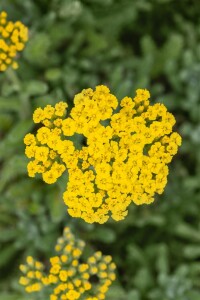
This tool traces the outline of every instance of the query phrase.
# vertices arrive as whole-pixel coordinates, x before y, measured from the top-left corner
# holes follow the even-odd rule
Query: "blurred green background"
[[[19,58],[20,68],[16,71],[9,70],[0,74],[0,292],[0,300],[26,300],[31,298],[22,296],[18,281],[19,274],[18,267],[28,254],[43,259],[51,255],[55,243],[65,225],[70,225],[78,236],[86,241],[89,249],[100,249],[106,254],[111,254],[118,267],[117,281],[112,285],[107,296],[107,300],[200,300],[200,294],[200,2],[195,0],[26,0],[0,0],[0,10],[7,10],[10,20],[20,20],[29,27],[29,41],[25,50]],[[68,216],[61,197],[68,178],[64,178],[50,187],[39,179],[28,178],[26,168],[27,161],[24,154],[23,136],[34,129],[32,118],[33,109],[65,99],[72,106],[73,96],[83,88],[92,87],[99,84],[106,84],[120,99],[126,95],[133,96],[136,88],[147,88],[151,91],[153,103],[158,101],[165,104],[177,119],[176,130],[183,136],[183,144],[170,166],[169,180],[164,194],[158,197],[152,205],[139,207],[132,204],[127,218],[120,222],[111,221],[104,225],[90,225]]]

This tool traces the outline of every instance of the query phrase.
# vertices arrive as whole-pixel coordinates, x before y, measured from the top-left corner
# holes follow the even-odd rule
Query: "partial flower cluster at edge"
[[[95,252],[92,256],[88,257],[87,261],[83,263],[82,255],[85,245],[83,241],[75,238],[68,227],[65,227],[63,237],[59,238],[55,248],[57,255],[50,258],[49,265],[49,271],[46,273],[44,264],[36,260],[32,257],[28,255],[26,264],[20,265],[20,269],[23,274],[20,278],[19,282],[24,288],[26,293],[33,293],[37,299],[39,293],[47,300],[74,300],[78,299],[83,300],[98,300],[105,299],[105,295],[112,282],[116,277],[115,272],[116,266],[112,261],[112,257],[108,255],[104,256],[100,251]]]
[[[24,49],[25,45],[28,40],[28,28],[23,24],[19,21],[15,22],[9,21],[7,19],[7,13],[3,11],[0,14],[0,71],[4,72],[9,66],[12,66],[12,68],[16,69],[18,68],[18,64],[15,59],[18,53]]]
[[[169,113],[164,105],[159,103],[151,105],[149,101],[150,95],[149,90],[137,89],[135,98],[125,97],[119,102],[106,86],[97,86],[95,90],[85,89],[74,97],[74,107],[66,114],[67,103],[63,102],[56,103],[55,107],[48,105],[43,109],[38,107],[33,114],[33,121],[37,124],[42,122],[42,127],[38,129],[36,134],[27,134],[24,140],[26,147],[25,154],[31,160],[28,164],[28,175],[33,177],[40,172],[44,181],[49,184],[54,183],[67,169],[69,174],[69,180],[63,196],[64,201],[68,208],[68,213],[73,217],[81,218],[90,223],[96,222],[105,223],[111,217],[117,221],[124,219],[128,212],[128,206],[133,202],[137,205],[153,203],[155,194],[162,194],[167,183],[168,166],[181,144],[181,136],[172,130],[176,121],[173,115]],[[73,142],[69,139],[75,134],[82,135],[85,139],[85,146],[80,150],[76,149]]]

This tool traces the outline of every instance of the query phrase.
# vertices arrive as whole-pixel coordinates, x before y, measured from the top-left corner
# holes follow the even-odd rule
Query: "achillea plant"
[[[153,105],[149,103],[150,94],[148,90],[138,89],[134,98],[126,97],[121,100],[119,108],[117,99],[106,86],[97,86],[95,90],[85,89],[74,97],[74,106],[66,117],[67,103],[60,102],[53,107],[48,105],[43,109],[38,107],[33,114],[34,123],[42,123],[42,127],[38,129],[37,135],[27,134],[24,140],[26,147],[25,152],[28,158],[32,159],[28,164],[28,175],[34,177],[36,173],[42,173],[43,180],[49,184],[55,183],[67,168],[69,175],[69,180],[66,191],[63,196],[65,202],[68,207],[68,213],[73,217],[79,217],[90,223],[96,222],[105,223],[110,216],[117,221],[124,219],[128,212],[127,208],[132,201],[137,205],[153,203],[155,194],[162,194],[167,182],[168,166],[181,144],[181,138],[179,134],[171,131],[176,121],[174,116],[168,112],[164,105],[158,103]],[[86,144],[81,150],[77,150],[69,138],[75,134],[84,135]]]
[[[24,25],[19,21],[18,21],[14,23],[11,21],[7,21],[7,13],[3,11],[3,12],[0,13],[0,71],[5,71],[10,65],[15,69],[19,68],[18,67],[18,63],[14,60],[17,55],[18,52],[23,50],[26,42],[27,42],[28,38],[28,30],[26,26]]]
[[[45,266],[41,262],[34,260],[32,256],[27,257],[27,265],[20,265],[20,269],[23,274],[20,278],[19,283],[24,286],[26,293],[35,293],[37,299],[39,292],[45,299],[56,300],[63,300],[67,299],[72,300],[80,299],[91,300],[96,300],[105,299],[105,295],[113,280],[115,280],[115,271],[116,267],[112,260],[112,256],[104,256],[100,251],[96,252],[88,258],[86,262],[82,262],[81,257],[85,244],[82,240],[77,240],[68,227],[65,227],[63,237],[59,238],[55,250],[58,254],[50,258],[49,267],[49,272],[45,272]]]

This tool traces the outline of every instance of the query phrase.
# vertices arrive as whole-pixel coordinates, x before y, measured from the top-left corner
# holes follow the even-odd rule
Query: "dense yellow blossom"
[[[3,12],[0,13],[0,71],[5,71],[10,65],[15,69],[19,68],[18,67],[18,63],[14,60],[18,53],[19,52],[23,50],[26,42],[27,42],[28,38],[28,30],[26,26],[24,25],[19,21],[15,22],[9,21],[7,21],[7,13],[3,11]]]
[[[67,226],[64,230],[63,237],[59,238],[56,246],[55,247],[56,255],[50,258],[49,265],[49,271],[45,273],[45,266],[40,262],[35,260],[31,256],[27,257],[25,265],[20,265],[20,269],[23,274],[20,278],[19,283],[24,286],[26,292],[29,293],[42,292],[42,295],[50,295],[49,300],[61,300],[70,299],[68,300],[84,299],[89,300],[94,299],[98,300],[105,299],[105,295],[113,280],[115,280],[115,271],[116,267],[112,260],[112,256],[105,256],[99,251],[90,256],[84,264],[81,256],[85,246],[85,243],[81,240],[76,239]],[[95,275],[96,280],[93,279]]]
[[[90,223],[96,222],[103,223],[107,221],[110,215],[116,221],[124,219],[128,212],[127,207],[133,202],[138,205],[153,203],[155,194],[162,194],[167,182],[168,166],[181,144],[181,138],[179,134],[171,131],[176,121],[174,117],[163,104],[157,103],[151,106],[149,101],[150,95],[148,90],[138,89],[134,98],[126,97],[119,103],[116,97],[112,95],[106,86],[97,86],[95,90],[87,89],[76,95],[74,99],[74,106],[65,118],[67,104],[63,102],[56,104],[55,108],[49,105],[43,109],[38,107],[32,116],[35,123],[42,123],[43,127],[39,128],[36,135],[27,134],[24,140],[26,147],[25,152],[28,158],[33,158],[28,165],[29,176],[34,177],[36,173],[42,173],[43,180],[50,184],[55,182],[67,168],[69,176],[66,190],[63,195],[64,201],[68,208],[68,213],[73,217],[79,217]],[[78,151],[70,139],[74,134],[81,134],[85,139],[85,145]]]

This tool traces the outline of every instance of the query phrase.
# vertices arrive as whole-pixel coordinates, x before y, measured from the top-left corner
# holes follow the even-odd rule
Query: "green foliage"
[[[147,0],[134,1],[128,0],[25,0],[1,0],[0,9],[6,9],[10,18],[24,22],[30,28],[29,43],[19,59],[20,68],[16,71],[10,71],[0,74],[0,231],[0,300],[24,300],[21,290],[17,283],[19,265],[28,254],[37,256],[43,260],[51,254],[51,249],[65,224],[72,226],[82,239],[86,240],[90,248],[100,249],[107,254],[111,254],[118,267],[118,279],[109,291],[107,299],[114,300],[200,300],[200,219],[199,215],[200,195],[200,85],[200,26],[199,17],[200,5],[199,1]],[[67,176],[53,186],[48,186],[39,179],[31,179],[27,177],[23,141],[25,133],[35,130],[31,119],[33,111],[36,107],[55,103],[60,100],[67,100],[71,108],[74,94],[83,88],[92,87],[98,84],[106,84],[119,97],[133,94],[136,88],[149,88],[154,99],[165,104],[169,110],[175,114],[177,121],[177,129],[183,137],[183,144],[171,167],[167,189],[152,206],[135,207],[133,204],[125,221],[103,225],[90,225],[68,217],[61,197],[67,181]],[[77,138],[76,143],[80,146],[81,140]]]

